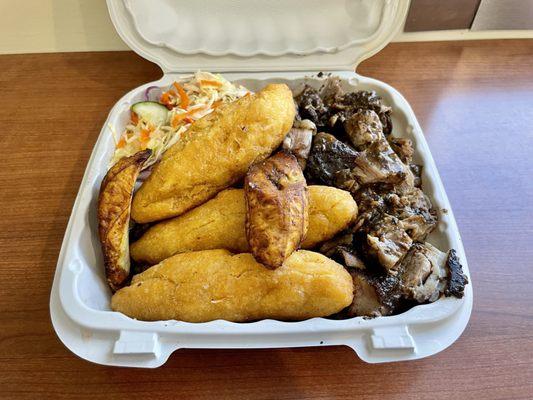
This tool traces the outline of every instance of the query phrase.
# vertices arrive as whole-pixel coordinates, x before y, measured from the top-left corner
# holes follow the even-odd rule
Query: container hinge
[[[372,348],[376,350],[411,350],[412,352],[416,351],[415,343],[413,338],[410,334],[407,326],[398,326],[396,327],[382,327],[374,328],[370,337]]]
[[[120,331],[120,336],[114,345],[113,353],[117,355],[129,354],[133,354],[140,355],[138,354],[152,355],[156,358],[160,353],[160,346],[158,334],[151,332],[127,331]]]

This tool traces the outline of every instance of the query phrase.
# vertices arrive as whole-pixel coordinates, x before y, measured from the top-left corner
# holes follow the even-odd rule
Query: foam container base
[[[288,322],[265,320],[249,323],[236,323],[220,320],[204,323],[188,323],[176,321],[142,322],[110,310],[111,293],[105,281],[103,263],[97,232],[96,205],[100,182],[106,173],[114,145],[110,125],[119,133],[128,120],[130,105],[142,99],[145,88],[155,85],[167,87],[179,74],[167,74],[159,81],[148,83],[129,92],[115,104],[105,122],[90,159],[75,202],[65,235],[58,262],[51,294],[50,307],[53,325],[61,341],[76,355],[95,363],[109,365],[153,368],[164,364],[172,352],[180,348],[271,348],[346,345],[353,349],[363,361],[374,363],[417,359],[438,353],[453,343],[462,333],[468,322],[472,308],[473,292],[465,254],[454,216],[426,140],[409,104],[394,88],[380,81],[346,71],[331,72],[342,78],[343,86],[349,90],[375,90],[393,110],[393,135],[412,139],[415,150],[414,162],[423,164],[423,188],[439,212],[439,225],[427,240],[443,251],[455,248],[469,280],[463,299],[442,298],[431,304],[419,305],[399,315],[369,319],[359,317],[343,320],[316,318],[299,322]],[[238,82],[255,91],[270,82],[284,82],[295,90],[305,82],[318,87],[324,80],[309,72],[284,72],[254,73],[224,73],[226,78]]]

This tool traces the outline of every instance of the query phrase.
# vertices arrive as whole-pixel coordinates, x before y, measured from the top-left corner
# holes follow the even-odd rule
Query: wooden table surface
[[[333,398],[398,399],[533,399],[533,73],[533,41],[509,40],[503,41],[393,44],[360,66],[360,73],[388,82],[402,92],[413,107],[424,130],[451,201],[466,248],[475,294],[473,314],[465,332],[454,345],[432,358],[409,362],[374,365],[365,364],[347,347],[264,350],[178,350],[163,367],[155,370],[122,369],[93,365],[74,356],[57,339],[49,318],[49,295],[59,250],[71,209],[86,163],[109,109],[126,91],[160,76],[159,68],[130,52],[0,56],[0,110],[2,161],[0,171],[0,270],[3,282],[0,292],[0,398],[27,399],[53,398],[114,399],[176,398],[185,399],[329,399]]]

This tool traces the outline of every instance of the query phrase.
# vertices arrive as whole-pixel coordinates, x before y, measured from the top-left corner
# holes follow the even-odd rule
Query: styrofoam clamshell
[[[331,71],[340,78],[346,90],[375,90],[393,110],[393,135],[412,139],[415,149],[415,162],[423,164],[423,188],[439,211],[439,225],[427,240],[442,250],[456,249],[470,282],[462,299],[442,298],[433,303],[417,306],[399,315],[369,319],[359,317],[343,320],[316,318],[298,322],[265,320],[249,323],[236,323],[220,320],[204,323],[189,323],[177,321],[142,322],[110,310],[111,293],[105,281],[102,257],[97,232],[96,204],[100,183],[106,172],[115,145],[109,126],[120,132],[129,118],[130,105],[142,99],[145,88],[153,85],[166,87],[182,74],[167,71],[160,80],[148,83],[129,92],[113,107],[96,143],[79,190],[66,231],[55,274],[50,303],[52,322],[59,337],[69,349],[80,357],[99,364],[152,368],[162,365],[173,351],[180,348],[260,348],[345,345],[351,347],[362,360],[372,363],[416,359],[432,355],[446,348],[458,338],[468,323],[472,307],[472,286],[463,247],[451,208],[423,133],[409,104],[397,91],[385,83],[345,70]],[[304,82],[319,87],[325,78],[319,78],[307,68],[302,71],[228,72],[225,77],[255,91],[271,82],[284,82],[296,91]],[[390,15],[388,21],[403,20],[408,1],[392,2],[385,0],[380,3],[380,15]],[[242,63],[255,58],[266,49],[235,57],[241,49],[231,37],[224,46],[216,48],[221,52],[220,58],[243,57]],[[282,52],[287,57],[308,57],[290,51],[278,44],[271,44],[274,53]],[[126,10],[134,2],[107,0],[113,18],[113,7],[120,3]],[[325,46],[310,49],[302,39],[300,50],[312,56]],[[374,50],[359,51],[356,63],[384,44],[376,41]],[[182,2],[169,0],[149,1],[167,6]],[[185,59],[206,57],[204,52],[198,55],[182,54]],[[355,5],[371,6],[368,0],[354,0]],[[114,21],[122,36],[127,35],[120,25]],[[160,66],[173,64],[159,59]],[[218,70],[210,63],[205,70]],[[388,37],[398,27],[389,27]],[[133,27],[134,15],[129,15],[130,22]],[[393,2],[394,10],[385,11]],[[233,69],[242,69],[247,65],[239,65]],[[130,39],[125,40],[134,48]],[[348,51],[350,57],[356,53]]]

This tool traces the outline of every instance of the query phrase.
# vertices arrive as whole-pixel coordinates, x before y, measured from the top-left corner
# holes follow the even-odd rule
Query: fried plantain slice
[[[130,247],[130,256],[137,262],[154,265],[171,256],[178,253],[223,248],[235,253],[246,253],[250,251],[245,232],[246,208],[243,189],[236,189],[232,188],[223,190],[215,197],[207,202],[180,216],[160,222],[152,226],[135,242]],[[309,185],[308,189],[309,193],[309,227],[305,238],[301,244],[301,248],[310,249],[323,242],[330,239],[353,222],[357,215],[357,205],[349,192],[329,186]]]
[[[252,253],[257,261],[272,269],[279,267],[290,254],[297,249],[307,233],[309,221],[309,199],[307,185],[301,169],[296,159],[293,155],[282,151],[262,162],[254,165],[250,168],[245,178],[244,188],[247,213],[245,225],[247,239]]]
[[[151,154],[151,150],[147,149],[120,160],[108,171],[101,184],[97,207],[98,215],[99,235],[104,259],[107,282],[113,291],[118,290],[125,282],[129,276],[130,268],[129,243],[129,226],[132,194],[139,173],[144,163]]]

